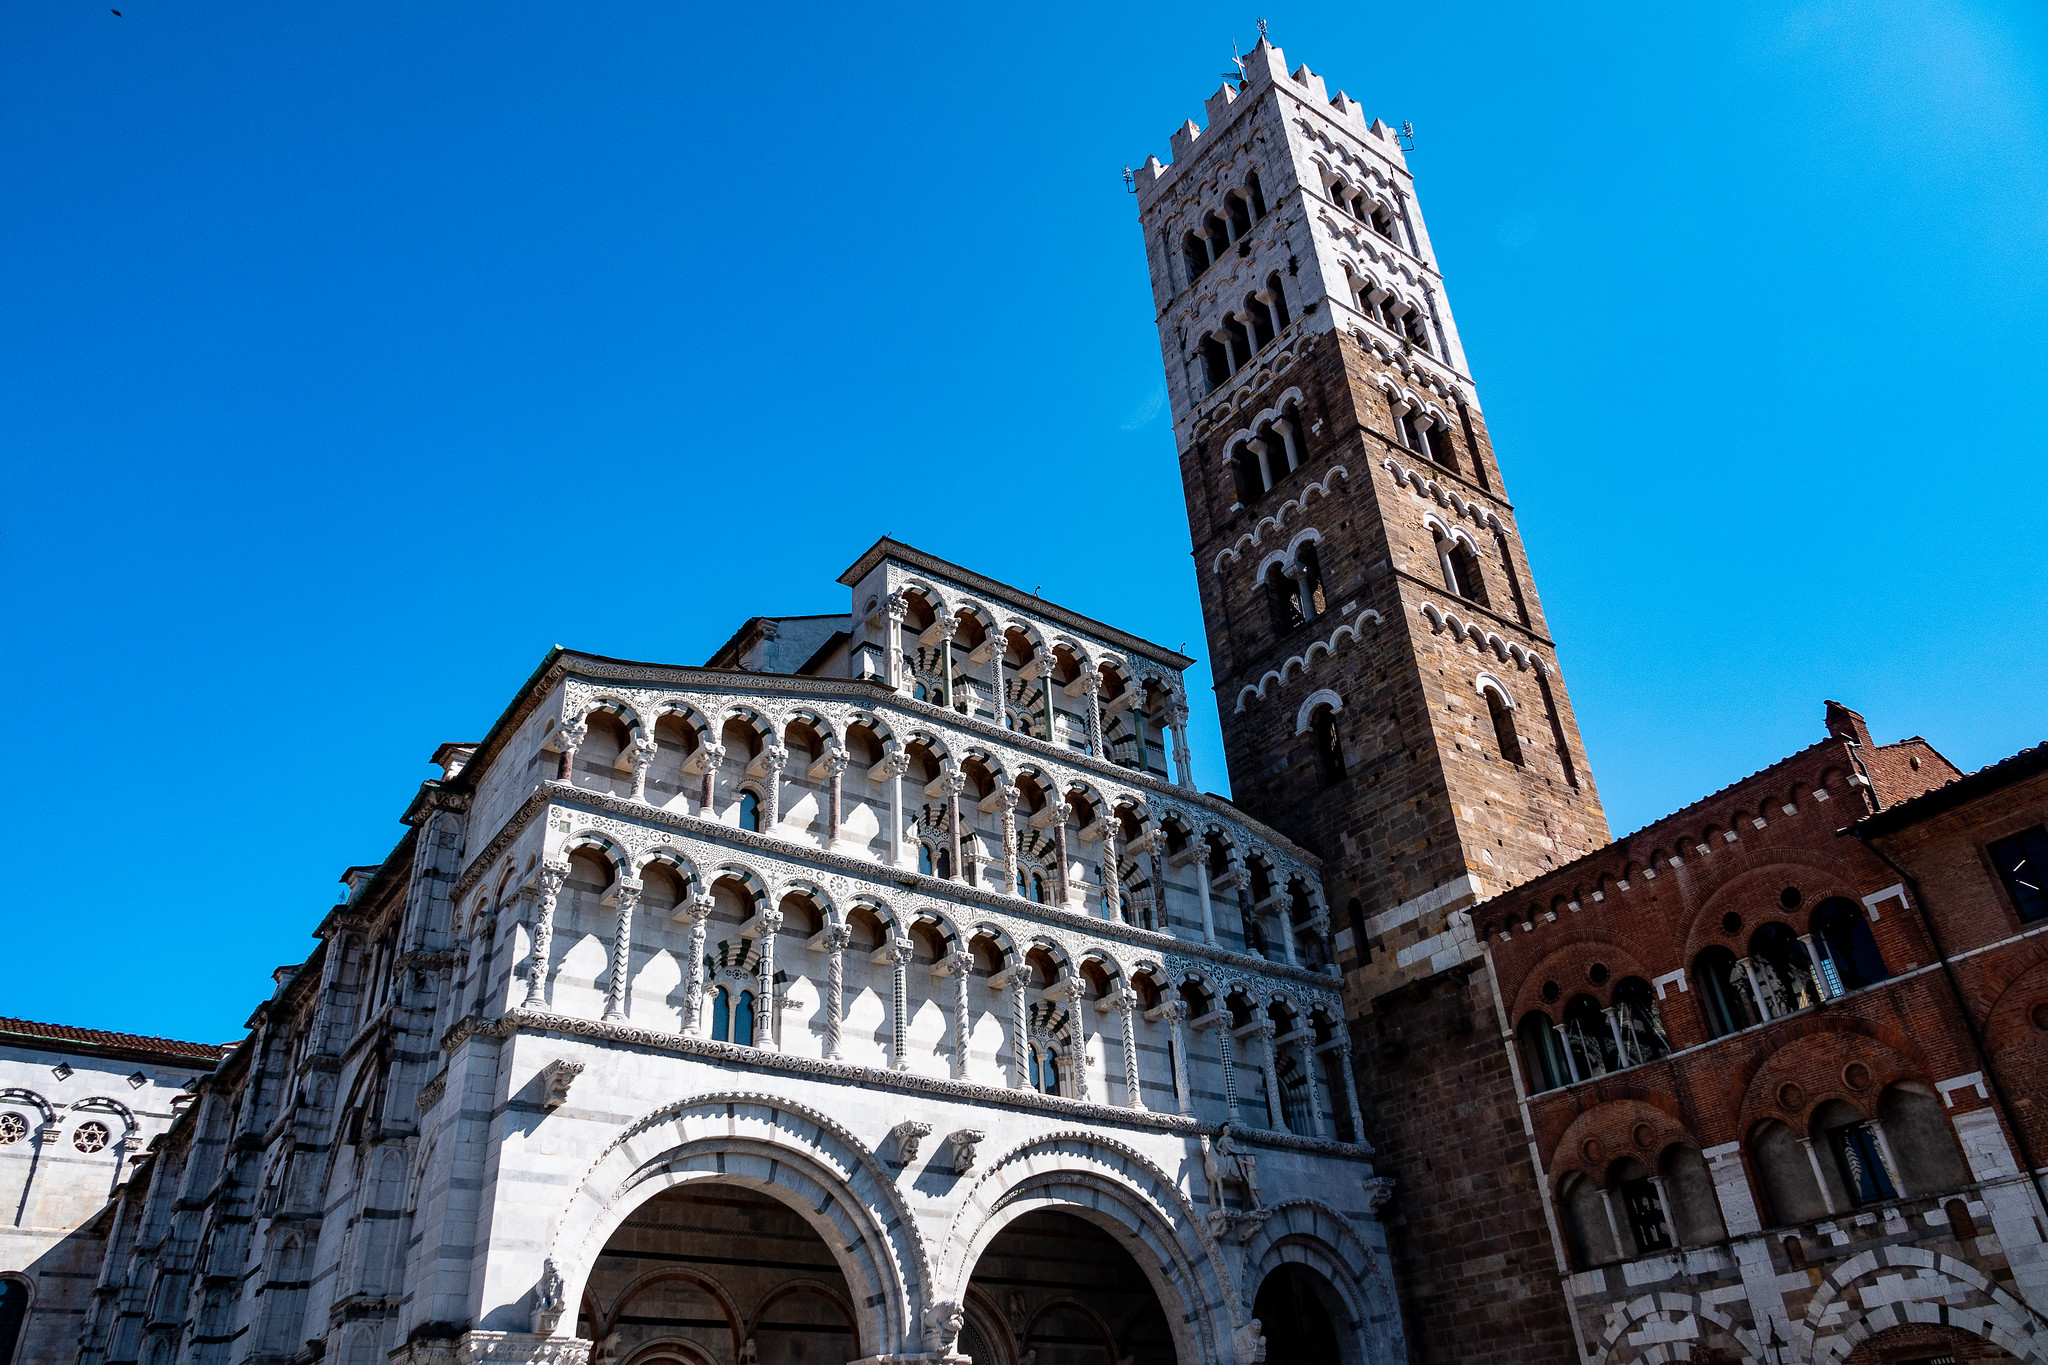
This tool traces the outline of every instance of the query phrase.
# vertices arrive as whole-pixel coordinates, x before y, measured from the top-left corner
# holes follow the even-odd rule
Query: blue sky
[[[9,476],[0,522],[16,850],[4,888],[11,962],[0,1013],[209,1040],[234,1036],[276,965],[302,959],[343,866],[381,859],[437,742],[478,737],[550,646],[698,663],[748,614],[842,610],[835,574],[884,532],[1199,656],[1205,653],[1140,242],[1121,179],[1209,94],[1257,13],[1213,6],[900,8],[179,3],[10,5],[0,20],[0,440]],[[1613,828],[1620,833],[1818,738],[1823,696],[1864,709],[1882,741],[1920,732],[1967,768],[2044,739],[2043,399],[2048,384],[2048,22],[2037,5],[1902,3],[1273,8],[1274,39],[1380,116],[1416,124],[1418,186]],[[1213,710],[1197,705],[1197,771],[1224,782]]]

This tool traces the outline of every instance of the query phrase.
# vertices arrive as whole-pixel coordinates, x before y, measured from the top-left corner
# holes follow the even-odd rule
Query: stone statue
[[[924,1331],[927,1348],[932,1354],[943,1355],[950,1353],[964,1325],[965,1317],[962,1305],[955,1302],[940,1302],[927,1307],[924,1314]]]
[[[1233,1343],[1238,1365],[1261,1365],[1266,1360],[1267,1344],[1263,1336],[1261,1319],[1253,1318],[1246,1324],[1236,1329],[1233,1335]]]
[[[1227,1178],[1234,1178],[1245,1186],[1247,1206],[1252,1209],[1262,1208],[1255,1154],[1238,1147],[1232,1135],[1231,1127],[1227,1124],[1217,1138],[1216,1151]]]
[[[533,1329],[536,1334],[546,1336],[554,1333],[566,1308],[566,1286],[553,1258],[549,1257],[544,1260],[542,1273],[536,1287],[536,1304]]]

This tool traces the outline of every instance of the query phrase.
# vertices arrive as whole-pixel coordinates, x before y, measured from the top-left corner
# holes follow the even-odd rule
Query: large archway
[[[965,1302],[966,1318],[958,1349],[979,1365],[1146,1365],[1175,1365],[1177,1355],[1171,1327],[1148,1275],[1118,1240],[1086,1218],[1054,1208],[1043,1208],[1018,1216],[990,1241],[975,1265]]]
[[[852,1295],[834,1253],[806,1220],[783,1202],[754,1188],[714,1181],[696,1181],[666,1190],[638,1206],[612,1234],[590,1269],[579,1307],[576,1335],[601,1344],[606,1359],[620,1365],[833,1365],[861,1355]]]
[[[1269,1361],[1301,1365],[1349,1365],[1332,1314],[1344,1312],[1332,1285],[1317,1272],[1297,1263],[1285,1263],[1272,1270],[1261,1282],[1254,1299],[1253,1316],[1261,1323]]]

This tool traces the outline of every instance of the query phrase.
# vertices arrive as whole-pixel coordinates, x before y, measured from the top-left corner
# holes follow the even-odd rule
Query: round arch
[[[1378,1365],[1395,1360],[1384,1341],[1375,1337],[1366,1326],[1376,1319],[1398,1322],[1398,1306],[1393,1293],[1378,1271],[1385,1254],[1368,1247],[1345,1216],[1329,1204],[1302,1197],[1278,1204],[1246,1247],[1244,1299],[1252,1304],[1268,1277],[1286,1265],[1300,1267],[1320,1275],[1341,1305],[1341,1315],[1331,1315],[1339,1336],[1339,1357],[1349,1365],[1362,1361]]]
[[[980,1257],[1007,1226],[1029,1212],[1048,1210],[1076,1215],[1108,1233],[1138,1263],[1165,1313],[1179,1360],[1220,1360],[1218,1330],[1232,1332],[1241,1319],[1236,1288],[1221,1269],[1214,1244],[1196,1210],[1171,1178],[1130,1147],[1090,1132],[1050,1134],[1017,1147],[990,1164],[963,1200],[941,1250],[943,1298],[961,1303]]]
[[[742,1185],[778,1200],[812,1227],[832,1251],[852,1292],[862,1355],[919,1350],[913,1304],[930,1302],[931,1273],[910,1212],[884,1167],[852,1134],[824,1114],[786,1100],[747,1092],[698,1096],[660,1109],[621,1133],[593,1164],[557,1220],[549,1259],[562,1279],[567,1302],[577,1302],[599,1253],[632,1212],[656,1194],[698,1180]]]

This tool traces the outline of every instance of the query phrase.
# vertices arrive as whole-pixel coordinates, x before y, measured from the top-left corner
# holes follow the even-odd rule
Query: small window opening
[[[1503,759],[1518,766],[1524,764],[1521,748],[1514,724],[1512,711],[1500,694],[1489,687],[1485,693],[1499,752]]]

